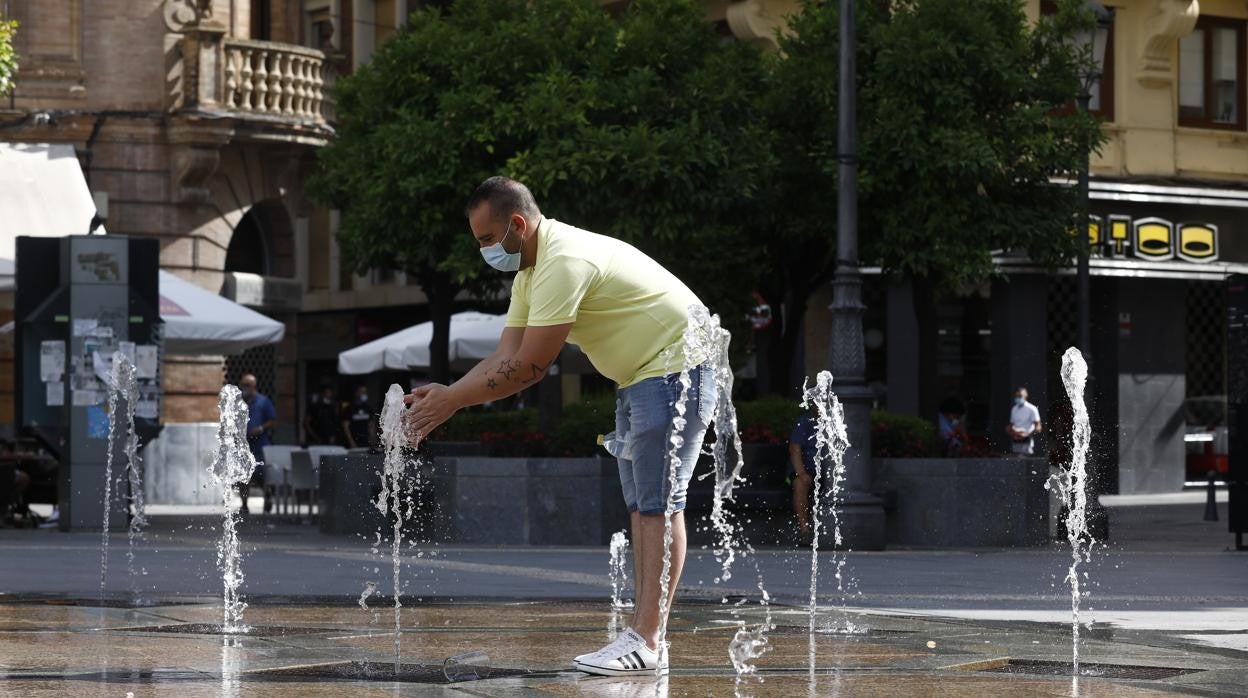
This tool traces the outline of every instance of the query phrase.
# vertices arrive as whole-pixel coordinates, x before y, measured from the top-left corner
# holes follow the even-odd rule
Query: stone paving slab
[[[974,695],[1071,696],[1075,688],[1070,677],[1005,675],[984,672],[1012,660],[1069,660],[1069,633],[1058,626],[1032,623],[980,623],[968,619],[912,617],[821,609],[816,627],[861,630],[854,634],[822,632],[810,637],[805,608],[686,604],[677,608],[671,632],[673,671],[669,678],[598,679],[569,670],[569,657],[604,644],[621,619],[603,603],[545,601],[516,603],[433,603],[403,607],[403,662],[438,667],[446,656],[477,649],[487,652],[490,666],[528,670],[535,675],[438,685],[354,680],[310,681],[276,675],[265,671],[354,661],[391,662],[395,656],[390,609],[380,606],[378,622],[356,606],[332,605],[254,606],[246,610],[246,623],[310,631],[287,635],[230,637],[155,632],[161,626],[214,621],[221,610],[213,605],[167,605],[133,609],[54,605],[41,602],[0,604],[0,696],[88,695],[267,696],[350,695],[561,696],[681,696]],[[1248,682],[1248,654],[1224,649],[1214,652],[1174,634],[1140,631],[1089,637],[1080,647],[1084,662],[1190,669],[1192,673],[1163,680],[1138,681],[1080,677],[1079,696],[1241,695]],[[726,649],[737,625],[763,623],[768,616],[776,626],[769,635],[769,651],[756,661],[757,673],[738,682]]]

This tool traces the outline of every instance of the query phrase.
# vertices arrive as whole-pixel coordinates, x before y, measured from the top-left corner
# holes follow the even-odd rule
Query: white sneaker
[[[604,653],[612,652],[621,644],[627,642],[631,642],[631,638],[627,637],[628,629],[617,634],[616,638],[606,646],[596,651],[579,655],[573,658],[573,664],[575,665],[583,661],[597,656]]]
[[[590,674],[605,676],[623,676],[665,673],[669,670],[665,651],[661,657],[659,651],[650,649],[644,639],[630,628],[621,633],[617,640],[592,655],[577,657],[576,668]]]

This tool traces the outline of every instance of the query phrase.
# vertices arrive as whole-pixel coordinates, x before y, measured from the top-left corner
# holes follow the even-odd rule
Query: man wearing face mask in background
[[[1023,455],[1034,455],[1034,435],[1040,433],[1042,429],[1041,417],[1038,408],[1027,400],[1028,392],[1025,387],[1019,387],[1015,393],[1007,431],[1012,441],[1011,449],[1014,454]]]
[[[375,431],[375,418],[374,413],[370,406],[367,386],[361,385],[356,388],[354,399],[343,407],[340,419],[345,442],[348,448],[369,448],[372,444],[372,437]]]
[[[666,647],[661,647],[659,601],[667,501],[673,502],[670,583],[666,607],[670,609],[685,560],[686,536],[683,513],[687,485],[717,399],[715,381],[706,363],[690,370],[691,385],[686,398],[684,445],[677,453],[676,486],[671,488],[667,477],[669,440],[681,386],[665,355],[680,357],[690,306],[701,302],[683,283],[651,258],[620,240],[596,234],[544,217],[527,186],[503,177],[492,177],[475,189],[466,207],[469,226],[486,262],[500,271],[516,272],[506,324],[496,352],[451,386],[428,384],[409,394],[409,426],[419,440],[461,409],[511,395],[541,380],[566,341],[579,345],[598,371],[617,384],[616,435],[619,474],[633,532],[636,602],[631,626],[603,649],[574,658],[574,666],[587,673],[605,675],[651,674],[668,669]]]

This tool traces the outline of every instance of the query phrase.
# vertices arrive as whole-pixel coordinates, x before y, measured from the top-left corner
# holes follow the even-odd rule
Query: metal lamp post
[[[845,547],[859,550],[883,549],[885,541],[883,501],[870,495],[870,412],[872,395],[866,384],[865,353],[862,318],[864,307],[861,300],[861,278],[858,262],[857,200],[856,51],[854,0],[840,0],[839,35],[838,150],[838,208],[837,261],[833,283],[832,320],[828,362],[835,381],[835,391],[843,402],[847,429],[852,448],[845,454],[846,488],[840,518]]]
[[[1090,52],[1094,59],[1094,64],[1083,78],[1077,98],[1079,109],[1085,113],[1089,111],[1092,90],[1102,78],[1106,47],[1110,30],[1113,24],[1114,11],[1092,0],[1084,2],[1084,9],[1095,15],[1095,23],[1075,36],[1076,44],[1084,50]],[[1085,233],[1083,243],[1079,247],[1077,266],[1078,294],[1078,345],[1086,360],[1091,357],[1090,304],[1089,241]],[[1089,163],[1085,159],[1079,175],[1080,212],[1081,233],[1086,231],[1090,220],[1089,176]]]
[[[1077,266],[1078,346],[1087,362],[1092,363],[1090,273],[1089,268],[1090,240],[1087,234],[1090,223],[1089,158],[1084,160],[1079,176],[1079,234],[1082,238],[1078,249]],[[1089,112],[1092,90],[1102,78],[1109,33],[1113,25],[1114,11],[1092,0],[1085,0],[1084,11],[1094,15],[1095,23],[1078,33],[1075,38],[1076,45],[1093,56],[1093,64],[1083,76],[1077,100],[1079,109],[1085,113]],[[1105,469],[1102,455],[1094,458],[1086,487],[1088,494],[1088,528],[1093,537],[1101,541],[1108,540],[1108,514],[1099,502],[1099,493],[1102,489]],[[1090,381],[1088,388],[1090,392],[1096,383]]]

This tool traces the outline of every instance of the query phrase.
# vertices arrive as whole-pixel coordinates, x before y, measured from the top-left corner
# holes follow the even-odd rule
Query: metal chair
[[[264,447],[262,469],[266,494],[272,496],[275,501],[275,511],[282,514],[286,513],[290,493],[289,482],[289,472],[291,468],[291,454],[300,449],[294,446],[284,445],[269,445]]]
[[[290,455],[290,466],[288,484],[294,500],[294,516],[298,520],[301,500],[305,495],[308,503],[308,514],[310,519],[313,515],[313,509],[319,489],[318,474],[312,455],[309,450],[295,450]]]

